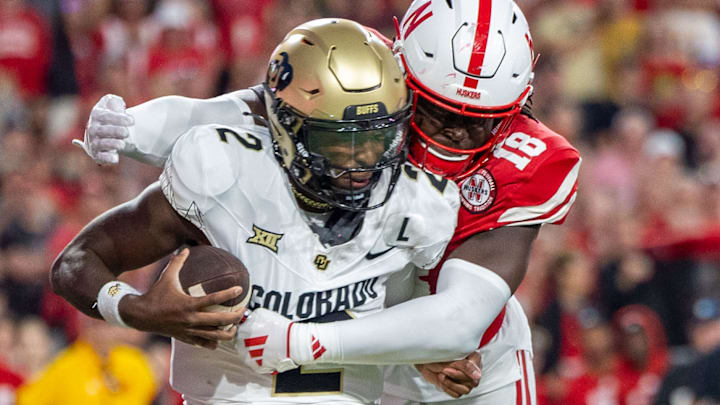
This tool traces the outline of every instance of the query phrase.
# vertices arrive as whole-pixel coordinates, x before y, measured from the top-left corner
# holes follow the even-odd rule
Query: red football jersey
[[[537,121],[519,113],[514,120],[504,141],[495,147],[487,162],[473,174],[459,182],[461,204],[455,233],[445,253],[445,257],[466,240],[478,233],[505,226],[518,226],[548,223],[559,224],[564,221],[576,197],[578,174],[581,160],[578,151],[564,138]],[[429,274],[430,290],[434,293],[438,271],[444,260]]]

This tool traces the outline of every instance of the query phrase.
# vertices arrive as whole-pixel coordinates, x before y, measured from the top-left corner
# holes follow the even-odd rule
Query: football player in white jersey
[[[453,233],[459,203],[457,185],[404,164],[406,135],[411,114],[411,99],[400,69],[389,49],[360,25],[347,20],[329,19],[308,22],[291,31],[273,54],[263,91],[269,119],[264,127],[251,122],[233,126],[212,124],[193,127],[176,141],[158,183],[153,184],[133,200],[108,211],[89,224],[59,255],[52,267],[52,288],[86,314],[113,323],[173,337],[172,383],[189,404],[244,403],[376,403],[382,392],[383,369],[376,362],[424,362],[462,357],[473,349],[473,338],[462,328],[443,335],[447,340],[428,342],[387,340],[383,345],[370,349],[344,338],[342,345],[317,327],[318,322],[377,316],[385,306],[391,276],[411,279],[415,267],[429,269],[437,265]],[[188,251],[177,254],[156,284],[143,295],[116,276],[155,261],[186,244],[209,244],[226,249],[240,258],[249,269],[253,286],[250,308],[258,308],[238,329],[224,330],[217,327],[240,322],[241,313],[207,313],[200,308],[237,296],[236,288],[200,298],[184,296],[177,286],[177,274]],[[284,333],[270,336],[258,332],[268,329],[280,318]],[[460,278],[466,273],[461,266],[446,271]],[[315,321],[304,329],[292,322]],[[459,346],[454,343],[456,336],[471,343]],[[288,372],[258,374],[275,370]]]
[[[413,2],[401,24],[395,48],[402,54],[409,82],[418,95],[411,145],[411,159],[428,170],[445,175],[461,184],[462,207],[457,231],[449,248],[450,256],[479,265],[478,273],[499,275],[502,282],[488,282],[468,295],[504,290],[503,282],[514,292],[525,274],[530,248],[541,223],[562,223],[576,196],[579,155],[569,144],[532,117],[525,104],[532,93],[534,54],[528,26],[520,9],[510,0],[477,0],[469,1],[419,0]],[[260,110],[256,91],[243,90],[208,100],[194,100],[178,97],[163,98],[129,109],[126,115],[123,101],[115,96],[106,96],[98,104],[91,117],[84,145],[87,152],[99,163],[115,163],[119,152],[157,165],[165,159],[175,139],[162,134],[159,129],[167,126],[181,128],[219,115],[226,120],[243,120],[229,113],[238,109],[248,112]],[[485,376],[467,403],[534,403],[534,388],[528,327],[522,310],[514,297],[507,304],[500,298],[482,307],[468,302],[455,313],[482,308],[499,316],[491,318],[468,315],[475,327],[484,330],[481,349]],[[422,381],[412,368],[394,367],[389,376],[389,390],[397,398],[420,402],[440,402],[449,398]],[[423,373],[445,388],[452,383],[450,379],[430,375],[428,371],[439,366],[421,367]],[[437,284],[438,270],[430,275],[431,290],[441,293],[448,284]],[[472,281],[458,277],[456,282],[472,285]]]

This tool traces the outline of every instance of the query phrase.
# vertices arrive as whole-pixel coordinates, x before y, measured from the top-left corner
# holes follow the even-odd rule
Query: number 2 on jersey
[[[215,128],[221,141],[228,144],[228,135],[232,136],[239,142],[246,147],[250,149],[258,151],[262,149],[262,144],[259,138],[249,133],[245,133],[241,135],[234,131],[226,128]]]
[[[547,145],[541,140],[521,132],[516,132],[507,137],[504,142],[493,151],[495,157],[506,159],[515,165],[518,170],[524,170],[530,162],[532,158],[536,157],[543,153],[547,149]]]

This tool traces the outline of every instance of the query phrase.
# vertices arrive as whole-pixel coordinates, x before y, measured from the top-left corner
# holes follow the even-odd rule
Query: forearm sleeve
[[[127,113],[134,117],[135,125],[129,128],[129,136],[126,141],[126,147],[121,153],[141,162],[157,166],[162,166],[169,155],[176,140],[191,128],[198,125],[213,124],[235,126],[251,122],[252,118],[243,114],[250,111],[247,104],[243,101],[238,93],[251,90],[243,90],[209,99],[196,99],[178,96],[171,96],[161,97],[138,105],[128,109]]]
[[[375,314],[363,318],[326,324],[296,324],[298,336],[307,333],[314,334],[327,350],[316,362],[321,363],[374,364],[424,363],[462,358],[476,349],[484,332],[499,313],[511,295],[508,285],[495,273],[485,268],[460,259],[450,259],[443,265],[438,281],[436,294],[411,300]],[[312,354],[299,353],[296,362],[304,364],[312,362]],[[297,337],[308,341],[306,335]],[[295,341],[296,328],[291,339]]]

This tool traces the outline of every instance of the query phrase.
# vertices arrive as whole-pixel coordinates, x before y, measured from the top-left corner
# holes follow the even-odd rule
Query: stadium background
[[[720,363],[715,362],[720,344],[720,0],[517,0],[529,20],[536,50],[541,54],[536,73],[533,107],[537,117],[580,149],[583,159],[579,197],[564,226],[545,226],[536,242],[528,275],[519,293],[533,327],[540,398],[543,404],[647,404],[668,371],[679,369],[673,379],[695,374],[692,390],[720,402]],[[402,16],[409,0],[3,0],[0,4],[0,405],[11,404],[17,387],[38,377],[80,338],[101,354],[122,343],[140,348],[154,375],[153,402],[158,405],[178,403],[168,386],[168,342],[131,330],[119,330],[82,316],[48,289],[48,268],[59,251],[89,220],[112,206],[129,199],[157,177],[159,170],[123,158],[119,167],[99,167],[69,141],[82,136],[89,110],[104,93],[121,94],[130,106],[158,96],[174,94],[205,98],[262,81],[267,55],[292,26],[323,15],[351,18],[392,36],[391,15]],[[44,390],[72,389],[73,373],[45,375]],[[140,288],[147,288],[162,267],[158,265],[123,277]],[[83,403],[93,403],[98,395],[116,395],[118,389],[104,379],[105,388],[76,393]],[[630,365],[645,354],[649,360],[639,368]],[[86,362],[100,361],[101,356],[88,355]],[[19,403],[45,404],[38,398]]]

